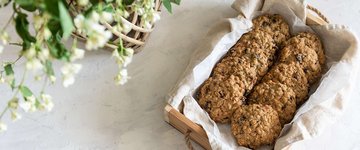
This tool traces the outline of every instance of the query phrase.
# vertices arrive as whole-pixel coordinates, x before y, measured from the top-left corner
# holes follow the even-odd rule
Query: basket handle
[[[324,15],[316,8],[310,5],[307,5],[307,9],[312,10],[314,12],[322,19],[326,22],[329,23],[329,22],[328,18]]]

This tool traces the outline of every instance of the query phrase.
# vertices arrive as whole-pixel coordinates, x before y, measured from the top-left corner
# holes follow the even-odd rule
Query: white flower
[[[112,52],[112,56],[116,58],[120,57],[119,56],[119,53],[117,49],[116,49]]]
[[[6,80],[5,79],[1,74],[0,77],[0,84],[3,83],[5,83]]]
[[[4,123],[0,121],[0,132],[3,132],[7,130],[7,125]]]
[[[140,16],[144,14],[145,12],[144,8],[137,8],[136,11],[138,14],[139,16],[140,14]]]
[[[36,97],[34,95],[30,95],[32,96],[26,97],[26,98],[28,102],[35,104],[36,100]]]
[[[114,26],[113,29],[114,32],[122,32],[123,29],[121,25],[119,24],[118,24]]]
[[[0,39],[3,43],[3,44],[7,45],[9,43],[10,39],[10,37],[7,32],[3,31],[0,31]]]
[[[76,48],[76,47],[72,49],[70,59],[72,61],[74,61],[78,59],[82,59],[84,56],[85,51],[82,49]]]
[[[122,69],[119,73],[115,78],[115,81],[117,84],[124,85],[128,80],[129,79],[128,74],[126,69]]]
[[[44,39],[47,40],[51,37],[52,34],[48,27],[45,27],[43,30]]]
[[[131,63],[132,59],[132,57],[124,57],[124,61],[123,66],[125,67]]]
[[[123,11],[123,15],[121,15],[125,18],[128,18],[130,15],[127,11]]]
[[[31,43],[31,45],[29,49],[24,52],[24,56],[28,59],[33,59],[36,55],[36,49],[35,44]]]
[[[41,49],[41,50],[38,54],[38,58],[42,61],[47,61],[45,60],[49,59],[50,53],[49,49],[45,48]]]
[[[0,54],[2,54],[4,48],[1,44],[0,47]]]
[[[15,99],[10,100],[8,103],[9,108],[13,109],[17,109],[19,104],[18,103],[18,98],[13,98]]]
[[[51,111],[54,106],[53,102],[52,101],[52,97],[50,95],[46,94],[41,94],[41,98],[43,101],[44,102],[43,105],[48,111]]]
[[[51,83],[55,83],[56,79],[56,77],[52,75],[49,77],[49,79]]]
[[[116,58],[116,61],[120,68],[125,67],[129,64],[131,63],[133,56],[134,50],[131,48],[125,48],[125,54],[124,56],[120,56],[119,52],[117,51],[119,50],[114,50],[112,54],[112,56]]]
[[[88,38],[86,42],[86,48],[89,50],[97,49],[104,46],[109,40],[112,36],[112,33],[110,31],[106,30],[105,31],[105,27],[97,23],[93,23],[95,24],[91,24],[91,30],[88,36]]]
[[[124,56],[124,61],[123,66],[125,67],[129,64],[131,63],[134,51],[134,50],[130,48],[126,48],[125,51],[125,52],[127,56]]]
[[[89,1],[90,0],[77,0],[77,2],[80,6],[84,6],[88,5]]]
[[[149,21],[142,21],[143,24],[141,25],[146,29],[151,29],[152,27],[152,26]]]
[[[129,56],[133,56],[134,52],[135,51],[131,48],[126,48],[125,51],[126,55]]]
[[[87,19],[82,15],[77,15],[75,19],[74,20],[75,25],[77,28],[77,32],[81,34],[86,34],[87,38],[86,45],[86,49],[91,50],[97,49],[103,47],[109,40],[112,36],[112,32],[108,31],[103,25],[99,24],[99,20],[101,19],[104,21],[112,21],[112,14],[107,12],[102,12],[100,16],[97,12],[93,11],[88,19]]]
[[[154,12],[152,16],[152,23],[154,23],[160,20],[160,14],[158,12]]]
[[[33,105],[29,102],[28,101],[20,103],[20,105],[19,105],[25,112],[29,112],[29,111],[32,106]]]
[[[18,113],[15,111],[11,111],[11,117],[12,121],[16,121],[22,118],[22,116]]]
[[[132,29],[132,28],[128,23],[124,22],[123,22],[122,26],[123,28],[122,32],[125,34],[129,33]]]
[[[86,25],[85,24],[85,17],[81,14],[79,14],[79,16],[78,14],[74,20],[74,23],[77,29],[77,32],[81,34],[84,32],[85,32]]]
[[[26,112],[30,112],[28,111],[32,112],[35,112],[37,109],[35,105],[36,101],[36,99],[34,95],[31,96],[27,97],[26,96],[26,101],[19,104],[19,106]]]
[[[50,28],[45,27],[43,28],[41,28],[38,32],[36,36],[37,39],[41,41],[44,40],[48,40],[51,36],[52,33],[51,32],[49,29]]]
[[[35,58],[34,59],[28,60],[26,63],[26,69],[36,71],[43,68],[43,66],[40,60]]]
[[[128,18],[130,14],[125,10],[120,9],[116,9],[114,15],[115,16],[113,16],[115,21],[120,22],[122,19],[122,17],[127,18]]]
[[[63,75],[63,85],[64,87],[68,87],[68,86],[73,84],[75,81],[74,75],[78,73],[81,69],[83,67],[79,64],[74,64],[68,63],[64,65],[61,69],[61,71]]]
[[[66,87],[70,86],[71,85],[75,82],[75,78],[72,76],[64,76],[63,79],[63,86]]]
[[[101,12],[101,20],[108,23],[112,23],[113,21],[113,17],[112,13],[104,11],[105,12]]]
[[[100,18],[100,16],[97,12],[93,11],[92,12],[90,16],[90,20],[94,22],[99,22]]]

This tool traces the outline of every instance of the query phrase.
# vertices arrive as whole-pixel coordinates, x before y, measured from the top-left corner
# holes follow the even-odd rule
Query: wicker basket
[[[193,150],[192,144],[191,144],[190,140],[193,140],[205,149],[207,150],[211,150],[211,146],[209,142],[209,140],[205,131],[202,127],[202,126],[193,122],[185,116],[182,112],[182,110],[179,111],[169,104],[167,104],[164,109],[165,119],[166,123],[167,122],[175,128],[185,135],[185,139],[187,147],[191,150]],[[329,20],[317,9],[309,5],[306,8],[314,12],[314,14],[310,13],[307,14],[306,19],[306,24],[309,25],[325,25],[329,23]]]
[[[126,34],[112,30],[113,28],[114,27],[110,24],[106,23],[103,24],[107,29],[113,33],[113,38],[104,46],[107,48],[112,50],[117,48],[119,46],[118,45],[114,43],[119,43],[119,40],[122,39],[125,48],[133,48],[136,54],[142,50],[140,49],[145,43],[149,35],[153,30],[155,24],[151,24],[152,28],[151,29],[147,29],[143,28],[140,26],[141,18],[136,12],[132,12],[127,19],[123,18],[121,19],[131,27],[131,31]],[[79,9],[75,6],[71,4],[73,0],[69,0],[69,10],[71,15],[74,16],[80,13]],[[160,13],[161,11],[161,0],[154,0],[155,4],[154,9],[155,10]],[[73,36],[83,41],[87,38],[83,36],[74,32]]]

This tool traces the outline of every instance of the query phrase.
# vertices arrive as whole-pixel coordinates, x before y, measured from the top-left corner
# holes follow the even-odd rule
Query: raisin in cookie
[[[317,35],[313,34],[315,33],[306,32],[302,32],[298,34],[290,39],[286,42],[286,45],[293,44],[300,44],[298,43],[304,44],[312,49],[314,49],[318,56],[318,59],[321,66],[322,66],[325,64],[326,58],[325,56],[323,47],[321,42]]]
[[[252,93],[250,95],[248,99],[249,104],[255,104],[270,105],[273,109],[277,111],[281,125],[283,125],[289,122],[290,122],[293,117],[296,110],[296,98],[295,94],[292,89],[285,85],[279,82],[267,81],[268,82],[263,82],[255,86]]]
[[[264,77],[262,80],[262,82],[272,81],[281,83],[287,86],[293,90],[296,96],[296,103],[299,107],[307,97],[309,85],[305,74],[301,68],[297,63],[291,63],[287,64],[281,63],[273,66],[270,70]]]
[[[256,29],[262,30],[270,34],[273,38],[277,46],[281,46],[288,38],[290,38],[289,26],[286,22],[280,15],[276,14],[272,15],[268,14],[257,17],[253,21],[253,28]]]
[[[200,89],[198,95],[198,102],[201,107],[208,112],[210,116],[214,121],[222,123],[226,123],[230,121],[230,118],[235,109],[237,109],[243,102],[244,87],[237,77],[233,76],[226,78],[219,76],[211,77],[206,80]]]
[[[316,82],[321,75],[321,65],[320,65],[317,53],[311,48],[307,46],[306,46],[304,42],[299,42],[301,43],[295,44],[286,45],[280,52],[278,61],[280,62],[287,63],[295,62],[299,64],[302,68],[308,80],[309,84]]]
[[[267,105],[251,104],[253,105],[244,105],[239,107],[234,113],[231,120],[231,129],[232,133],[235,137],[239,145],[240,145],[255,149],[262,145],[268,144],[272,144],[278,136],[281,130],[281,125],[279,121],[278,114],[271,106]]]

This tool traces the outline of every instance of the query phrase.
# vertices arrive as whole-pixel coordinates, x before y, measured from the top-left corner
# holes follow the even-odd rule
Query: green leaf
[[[56,35],[61,29],[61,22],[60,24],[59,20],[54,19],[50,19],[48,22],[47,26],[51,32],[53,34],[51,35]]]
[[[60,3],[57,3],[61,0],[44,0],[46,11],[50,13],[51,14],[53,18],[57,18],[58,19],[60,18],[59,13],[59,8],[58,4]]]
[[[36,6],[35,0],[15,0],[15,4],[16,3],[22,8],[25,10],[32,12],[36,10],[37,9]]]
[[[170,0],[171,3],[176,3],[174,4],[180,5],[181,1],[182,0]]]
[[[74,29],[74,25],[73,24],[72,19],[69,14],[67,8],[65,7],[63,2],[61,1],[59,1],[58,4],[59,5],[60,19],[61,21],[60,22],[62,27],[63,33],[63,38],[67,39],[71,34]]]
[[[100,1],[98,0],[90,0],[90,3],[94,5],[98,4]]]
[[[34,0],[15,0],[15,3],[21,6],[22,5],[34,5]]]
[[[103,7],[103,11],[111,13],[114,13],[114,8],[112,4],[108,4]]]
[[[172,7],[170,1],[171,0],[162,0],[164,6],[168,11],[168,12],[172,13]]]
[[[131,5],[135,0],[123,0],[123,4],[127,5]]]
[[[51,38],[47,43],[48,46],[50,51],[50,54],[54,57],[61,60],[69,61],[70,59],[70,54],[69,50],[66,49],[65,45],[61,42],[61,38],[60,35],[56,35],[56,36]]]
[[[23,50],[26,50],[30,48],[31,44],[29,41],[24,40],[22,44]]]
[[[29,97],[33,95],[33,94],[29,88],[25,86],[20,86],[20,91],[24,97]]]
[[[5,72],[5,73],[7,76],[15,74],[14,73],[14,72],[11,64],[7,64],[7,66],[6,64],[4,68]]]
[[[27,15],[23,13],[19,12],[18,12],[16,17],[15,20],[15,27],[18,34],[23,40],[23,41],[32,42],[36,42],[35,36],[34,38],[29,32],[29,26],[28,28],[29,23],[27,19]]]

